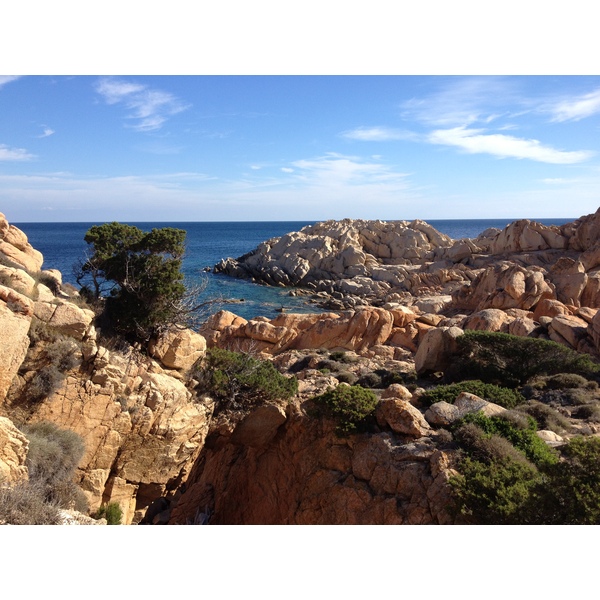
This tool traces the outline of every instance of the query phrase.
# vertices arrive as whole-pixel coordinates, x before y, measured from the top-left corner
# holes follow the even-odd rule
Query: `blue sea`
[[[226,298],[244,301],[235,304],[215,305],[214,310],[225,308],[247,319],[257,316],[275,317],[279,308],[284,307],[295,312],[316,312],[314,305],[309,305],[303,297],[289,297],[289,289],[275,288],[204,272],[205,267],[211,267],[221,259],[229,257],[236,258],[252,250],[263,241],[297,230],[314,222],[172,222],[166,223],[141,222],[132,224],[143,230],[168,226],[186,230],[187,253],[184,259],[183,270],[187,281],[194,284],[206,279],[206,298]],[[83,239],[86,232],[93,225],[102,223],[14,223],[17,227],[26,233],[32,246],[42,252],[44,259],[43,268],[55,268],[62,272],[64,281],[76,285],[73,268],[77,261],[84,259],[87,246]],[[433,220],[427,221],[438,230],[454,239],[477,237],[481,232],[490,227],[503,228],[515,219],[491,219],[485,220]],[[546,225],[560,225],[575,220],[575,218],[559,219],[534,219]]]

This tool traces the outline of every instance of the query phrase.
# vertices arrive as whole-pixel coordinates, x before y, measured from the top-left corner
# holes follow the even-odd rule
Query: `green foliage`
[[[600,439],[595,437],[589,438],[575,437],[564,447],[563,452],[566,460],[555,468],[551,474],[552,479],[549,486],[552,497],[552,502],[547,504],[555,508],[554,518],[558,522],[568,524],[600,524]]]
[[[446,385],[441,385],[427,391],[422,397],[422,401],[426,403],[431,404],[442,401],[452,404],[461,392],[466,392],[474,394],[482,398],[495,403],[506,408],[512,408],[524,401],[524,398],[518,391],[492,384],[486,384],[479,380],[471,380],[458,383]]]
[[[138,341],[146,341],[163,326],[177,322],[182,318],[182,302],[186,291],[181,270],[182,259],[185,249],[185,230],[171,228],[153,229],[148,233],[129,225],[114,222],[90,228],[83,239],[93,248],[90,258],[81,264],[77,276],[78,283],[89,282],[93,289],[86,287],[88,294],[97,299],[107,294],[104,313],[112,327],[118,332]]]
[[[584,376],[594,376],[599,372],[600,366],[592,361],[588,355],[578,353],[557,343],[541,339],[516,336],[504,333],[469,330],[457,338],[458,348],[457,358],[446,375],[453,380],[476,379],[509,387],[521,386],[534,377],[562,373],[574,373]]]
[[[367,418],[375,409],[379,400],[373,392],[358,385],[351,386],[341,385],[334,389],[330,389],[326,392],[313,398],[313,401],[318,408],[318,413],[334,419],[337,423],[336,434],[343,436],[356,432],[367,422]]]
[[[248,354],[233,352],[218,348],[211,348],[207,352],[205,357],[195,372],[200,385],[200,390],[205,393],[233,408],[239,408],[243,404],[255,404],[267,401],[282,400],[288,400],[296,394],[298,389],[298,383],[295,377],[288,378],[278,372],[270,361],[257,359]]]
[[[108,525],[120,525],[122,522],[122,510],[118,502],[112,502],[101,506],[98,510],[94,516],[96,519],[105,518]]]
[[[467,457],[460,463],[460,474],[450,480],[456,495],[457,509],[461,514],[479,524],[518,524],[526,522],[523,507],[529,502],[533,490],[538,483],[540,476],[536,469],[514,460],[501,460],[486,462]]]
[[[516,448],[523,452],[528,459],[538,466],[545,466],[556,463],[558,459],[557,453],[547,446],[536,434],[536,421],[530,417],[525,417],[525,428],[518,415],[503,415],[488,417],[479,412],[467,415],[462,419],[462,423],[473,423],[479,427],[488,435],[500,435],[512,443]]]

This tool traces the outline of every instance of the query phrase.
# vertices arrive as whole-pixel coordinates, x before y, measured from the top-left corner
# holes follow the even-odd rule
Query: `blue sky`
[[[43,76],[0,76],[0,210],[12,221],[134,221],[319,220],[332,218],[407,219],[579,217],[600,207],[600,76],[374,76],[232,76],[129,76]]]

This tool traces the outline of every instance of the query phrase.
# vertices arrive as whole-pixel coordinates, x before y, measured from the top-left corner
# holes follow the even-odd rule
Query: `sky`
[[[314,220],[350,218],[387,219],[533,218],[576,217],[596,211],[600,202],[600,76],[267,76],[5,76],[0,78],[0,208],[11,221],[87,221],[102,220],[177,221]]]
[[[386,219],[576,218],[600,207],[600,77],[597,70],[596,21],[585,2],[572,0],[569,11],[539,10],[538,4],[511,0],[488,4],[484,14],[475,0],[435,1],[397,7],[383,0],[349,2],[306,0],[300,5],[261,0],[252,3],[223,0],[192,14],[184,0],[172,0],[169,11],[139,10],[138,4],[105,0],[97,11],[63,0],[50,4],[36,1],[35,20],[30,3],[13,3],[7,11],[0,49],[0,99],[0,209],[12,222],[111,221],[310,221],[347,218]]]

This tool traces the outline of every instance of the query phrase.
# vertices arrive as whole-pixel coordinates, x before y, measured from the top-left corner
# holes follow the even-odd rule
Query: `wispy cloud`
[[[329,153],[324,156],[313,159],[306,159],[294,161],[291,165],[300,171],[298,177],[304,179],[309,178],[313,181],[329,185],[375,183],[397,183],[404,180],[407,174],[396,172],[386,165],[376,162],[371,162],[355,157],[342,155],[335,153]]]
[[[405,140],[411,140],[417,137],[414,133],[408,131],[386,127],[360,127],[344,132],[340,136],[349,139],[364,141],[382,141]]]
[[[410,120],[415,120],[426,125],[447,127],[473,124],[474,122],[490,123],[506,113],[506,106],[511,103],[513,108],[521,102],[520,98],[516,91],[514,82],[500,77],[469,77],[467,78],[452,78],[448,81],[437,91],[422,98],[414,98],[404,103],[401,107],[401,117]]]
[[[36,137],[41,138],[43,138],[48,137],[54,134],[56,132],[50,128],[46,127],[44,127],[43,133]]]
[[[457,147],[468,153],[482,153],[489,154],[502,158],[528,159],[540,162],[555,164],[570,164],[582,162],[594,156],[592,152],[584,151],[563,151],[544,145],[540,141],[533,139],[527,139],[501,134],[485,134],[479,129],[469,129],[465,127],[457,127],[449,129],[441,129],[431,132],[427,137],[429,143]]]
[[[561,100],[548,108],[552,115],[552,122],[577,121],[600,112],[600,88],[594,91],[574,98]]]
[[[12,76],[0,75],[0,88],[7,84],[20,78],[22,76]]]
[[[106,77],[99,80],[96,84],[95,88],[108,104],[123,104],[128,111],[127,118],[137,122],[131,127],[139,131],[154,131],[160,129],[168,118],[187,109],[191,105],[186,105],[173,95],[162,90],[152,89],[145,85],[111,77]]]
[[[35,155],[31,154],[24,149],[18,148],[10,148],[4,144],[0,144],[0,161],[24,161],[29,160],[35,157]]]

